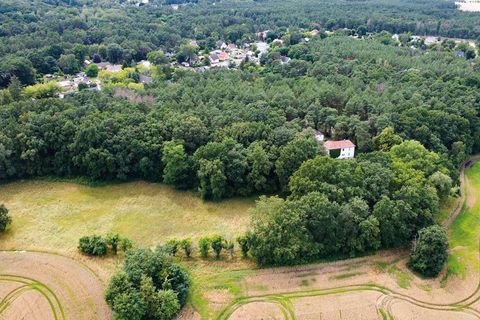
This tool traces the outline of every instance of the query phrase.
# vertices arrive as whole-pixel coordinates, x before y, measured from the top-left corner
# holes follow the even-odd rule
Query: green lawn
[[[450,245],[451,253],[448,262],[448,274],[452,274],[464,277],[468,267],[478,268],[479,264],[478,258],[480,234],[480,199],[477,199],[472,208],[465,208],[452,225],[449,231],[450,239]],[[471,184],[472,193],[480,198],[480,162],[477,162],[473,167],[465,172]]]
[[[214,233],[218,233],[227,237],[232,237],[245,231],[249,220],[248,209],[254,205],[254,199],[234,199],[221,202],[205,202],[192,192],[180,192],[164,185],[144,182],[133,182],[94,187],[65,182],[57,182],[35,180],[10,183],[0,186],[0,203],[4,203],[9,210],[14,222],[0,238],[0,249],[30,249],[62,252],[76,250],[78,239],[84,235],[117,232],[129,238],[140,246],[155,246],[172,237],[190,237],[194,239]]]

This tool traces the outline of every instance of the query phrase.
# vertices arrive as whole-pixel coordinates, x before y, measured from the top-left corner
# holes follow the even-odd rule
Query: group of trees
[[[79,243],[78,248],[82,253],[93,256],[105,256],[109,250],[115,255],[117,255],[119,249],[126,252],[132,248],[132,242],[128,238],[122,237],[118,234],[109,234],[105,237],[99,236],[97,235],[85,236],[79,239]]]
[[[146,320],[150,319],[171,320],[186,303],[190,282],[188,275],[181,267],[171,261],[171,258],[164,254],[161,250],[153,251],[149,249],[135,249],[127,251],[122,270],[112,277],[106,291],[106,301],[113,311],[116,319],[121,320]]]
[[[216,259],[219,259],[222,252],[224,250],[228,252],[231,258],[233,258],[235,250],[235,243],[233,240],[229,240],[219,234],[202,237],[198,240],[198,248],[199,253],[202,258],[208,258],[211,249],[215,254]],[[168,241],[163,245],[159,247],[159,250],[174,257],[180,249],[184,251],[185,257],[190,258],[194,251],[192,240],[189,238],[180,240],[176,239],[172,239]],[[236,241],[239,245],[243,258],[247,257],[250,247],[248,235],[236,237]]]
[[[439,199],[447,197],[452,186],[452,180],[445,160],[437,154],[426,149],[416,141],[406,141],[392,147],[389,151],[375,152],[363,155],[351,160],[337,161],[327,157],[318,157],[304,162],[291,178],[288,186],[291,193],[287,199],[276,197],[260,197],[252,216],[252,226],[249,235],[252,256],[261,264],[290,264],[327,257],[352,256],[385,248],[408,246],[422,228],[432,225],[438,212]]]

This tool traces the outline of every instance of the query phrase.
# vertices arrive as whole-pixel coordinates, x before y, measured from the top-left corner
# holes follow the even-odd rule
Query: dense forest
[[[0,0],[0,88],[8,85],[12,71],[22,72],[21,80],[23,84],[33,84],[36,75],[54,73],[60,70],[79,69],[83,63],[84,57],[96,55],[113,63],[119,62],[127,65],[146,58],[147,53],[156,49],[162,49],[166,52],[173,52],[190,39],[196,40],[201,48],[213,48],[218,40],[240,44],[255,38],[258,31],[272,30],[271,37],[279,37],[288,32],[317,29],[322,30],[336,30],[344,28],[358,30],[362,33],[387,31],[391,33],[409,33],[419,35],[434,35],[471,39],[478,39],[480,35],[480,25],[476,14],[457,11],[453,1],[435,0],[409,1],[405,0],[331,1],[324,0],[280,1],[201,1],[184,5],[176,10],[161,1],[151,1],[146,6],[136,7],[131,1],[51,0],[20,1]]]
[[[250,230],[242,239],[257,262],[264,265],[297,263],[328,257],[353,256],[383,248],[408,246],[419,232],[429,235],[438,231],[419,231],[436,223],[440,201],[458,193],[458,168],[469,155],[480,151],[480,65],[474,48],[448,40],[429,46],[410,42],[413,34],[479,39],[480,16],[457,11],[453,2],[440,0],[294,1],[152,1],[140,7],[129,1],[28,1],[0,0],[0,181],[43,176],[86,177],[94,181],[121,181],[140,179],[165,183],[180,189],[194,189],[203,199],[216,201],[233,196],[276,195],[271,197],[261,196],[253,213]],[[218,40],[240,45],[258,38],[257,32],[265,30],[270,49],[259,57],[259,64],[246,59],[236,68],[211,69],[196,73],[193,69],[172,67],[171,60],[193,55],[187,44],[194,39],[202,50],[214,49]],[[104,86],[102,91],[82,91],[60,98],[43,81],[43,75],[54,73],[58,77],[83,70],[96,76],[99,68],[84,66],[85,59],[121,64],[125,68],[113,76],[120,86]],[[355,159],[340,161],[327,156],[323,143],[314,136],[319,131],[329,140],[350,139],[356,146]],[[136,89],[121,88],[120,76],[138,82],[137,62],[148,58],[154,67],[153,82]],[[142,288],[141,278],[125,281],[135,295]],[[39,82],[47,94],[33,95],[26,86]],[[161,289],[172,296],[168,288],[145,280],[144,287]],[[172,302],[172,315],[184,303]],[[419,266],[423,258],[418,253],[412,265]],[[443,254],[435,266],[435,273],[445,261]],[[305,33],[315,28],[319,34],[306,38]],[[397,42],[391,33],[400,33]]]

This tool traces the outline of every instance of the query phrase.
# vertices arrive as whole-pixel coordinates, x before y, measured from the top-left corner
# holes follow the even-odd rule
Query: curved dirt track
[[[73,319],[77,320],[111,319],[111,313],[103,298],[104,285],[94,273],[84,265],[72,259],[60,255],[36,252],[0,251],[0,319],[14,320],[18,319],[65,320]]]
[[[475,282],[463,286],[455,287],[452,294],[447,294],[445,290],[440,292],[439,288],[435,288],[428,294],[421,294],[417,296],[418,290],[392,289],[395,285],[387,281],[383,281],[381,276],[373,276],[368,272],[367,268],[354,266],[364,262],[348,261],[324,265],[323,267],[314,266],[310,268],[297,267],[297,270],[290,268],[284,268],[264,270],[265,275],[250,281],[250,286],[254,281],[259,288],[267,282],[262,282],[264,276],[276,284],[272,286],[274,293],[262,294],[256,289],[248,296],[234,300],[217,315],[216,320],[263,319],[386,319],[480,319],[480,277],[476,273]],[[443,224],[448,227],[460,213],[466,203],[468,205],[478,200],[476,195],[469,193],[468,182],[465,177],[465,164],[469,164],[468,168],[476,161],[480,160],[478,155],[473,157],[461,166],[460,176],[462,195],[449,217]],[[351,272],[352,279],[340,281],[341,285],[335,287],[332,281],[325,281],[325,273],[332,269],[332,275],[341,276],[343,271]],[[314,284],[315,288],[301,290],[298,286],[289,287],[295,277],[302,279],[319,280],[319,284]],[[355,273],[350,270],[355,270],[358,275],[365,274],[355,280]],[[268,313],[260,317],[256,315],[260,313]],[[320,283],[329,283],[325,286],[320,286]],[[282,279],[288,274],[289,280]],[[284,280],[284,286],[278,284]]]

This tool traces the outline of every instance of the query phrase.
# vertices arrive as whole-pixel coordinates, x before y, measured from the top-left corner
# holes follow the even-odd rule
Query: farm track
[[[430,310],[450,312],[456,312],[468,314],[480,320],[480,311],[472,306],[480,300],[480,276],[475,291],[463,299],[450,303],[432,303],[427,301],[423,301],[386,287],[370,283],[365,284],[318,289],[261,295],[237,298],[224,308],[215,318],[215,320],[227,320],[240,308],[249,304],[261,302],[273,304],[277,306],[283,315],[285,320],[295,320],[296,318],[293,308],[292,300],[310,297],[319,297],[331,295],[361,292],[377,292],[382,295],[377,299],[375,306],[379,317],[386,320],[394,320],[392,309],[392,304],[399,301],[403,301],[418,307]],[[467,195],[467,186],[465,175],[465,170],[472,166],[473,163],[480,160],[480,155],[475,155],[462,164],[460,171],[461,195],[457,205],[443,224],[446,227],[450,227],[454,220],[462,211],[465,206]],[[480,239],[479,241],[478,253],[480,258]]]
[[[43,296],[48,303],[50,307],[52,313],[53,319],[58,320],[65,320],[65,314],[62,306],[60,301],[53,291],[49,287],[42,283],[36,280],[31,278],[13,275],[4,274],[0,274],[0,282],[12,282],[21,284],[21,286],[11,291],[6,295],[3,298],[0,302],[0,317],[3,312],[19,297],[24,293],[28,291],[33,290],[37,292]]]
[[[0,273],[0,288],[4,287],[0,292],[0,320],[9,319],[22,319],[26,316],[33,319],[64,320],[68,319],[83,320],[97,320],[111,319],[111,313],[103,298],[104,285],[95,273],[87,266],[81,262],[59,254],[30,251],[0,251],[0,257],[2,273]]]

